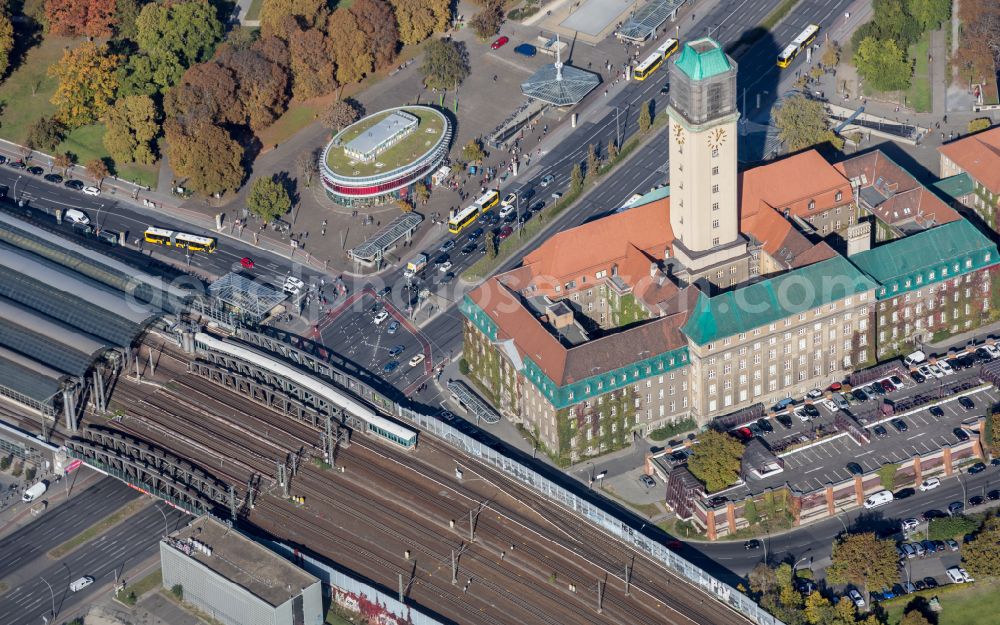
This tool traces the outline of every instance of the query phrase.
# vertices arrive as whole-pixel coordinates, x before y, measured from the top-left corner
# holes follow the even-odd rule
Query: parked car
[[[43,175],[43,179],[51,183],[58,184],[63,183],[63,178],[60,174],[51,173],[44,176]]]
[[[44,168],[37,166],[32,166],[27,168],[27,173],[34,175],[42,175],[44,172]]]
[[[929,576],[922,579],[928,589],[932,589],[938,587],[939,584],[935,578]]]
[[[945,518],[949,515],[940,510],[935,509],[931,509],[924,512],[921,516],[924,521],[928,521],[935,518]]]
[[[895,385],[889,380],[887,379],[879,382],[881,386],[886,393],[894,392],[896,389]]]
[[[82,181],[73,179],[69,179],[63,183],[65,187],[78,191],[83,189],[85,185]]]
[[[877,425],[872,430],[874,434],[877,438],[883,438],[887,437],[888,433],[885,427],[881,425]]]
[[[936,364],[939,369],[941,370],[944,375],[949,375],[954,373],[954,371],[947,361],[939,360]]]
[[[905,499],[912,496],[917,493],[914,489],[910,487],[906,487],[899,490],[894,493],[895,499],[900,500]]]
[[[957,541],[953,539],[946,539],[945,542],[948,549],[953,552],[959,551],[960,547]]]
[[[968,474],[977,474],[982,472],[986,470],[986,465],[981,462],[977,462],[968,469]]]
[[[935,477],[931,477],[924,480],[920,483],[919,489],[922,493],[939,487],[941,483],[939,478]]]
[[[767,419],[761,418],[755,423],[762,432],[769,433],[774,432],[773,427]]]
[[[509,38],[506,36],[501,36],[491,44],[491,49],[496,50],[505,45],[509,42]]]
[[[87,195],[94,196],[99,196],[101,192],[99,188],[92,186],[88,186],[83,189],[83,193]]]
[[[936,418],[940,418],[944,417],[944,413],[943,409],[939,406],[932,406],[929,410],[930,414]]]
[[[655,487],[656,483],[653,477],[647,474],[641,474],[640,479],[641,483],[647,488]]]
[[[970,411],[975,408],[975,404],[973,400],[967,396],[963,396],[958,399],[958,404],[966,411]]]
[[[854,462],[849,462],[846,466],[847,471],[852,475],[863,475],[864,469],[858,463]]]
[[[936,545],[935,545],[934,541],[929,540],[925,540],[920,543],[928,555],[936,553],[937,549]]]
[[[851,394],[856,400],[860,402],[864,402],[868,400],[869,396],[862,389],[858,388],[853,390]]]
[[[958,440],[958,441],[963,442],[968,441],[970,437],[968,433],[964,429],[960,427],[953,428],[953,433]]]
[[[911,372],[911,378],[917,383],[922,383],[926,381],[925,376],[918,371]]]
[[[537,51],[535,46],[527,43],[522,43],[515,47],[514,50],[515,53],[526,57],[534,57]]]
[[[845,410],[845,411],[849,409],[849,404],[843,394],[838,392],[832,395],[832,400],[839,410]]]
[[[819,389],[812,389],[804,396],[808,399],[817,399],[823,397],[823,392]]]
[[[915,518],[908,518],[902,520],[900,524],[901,526],[901,530],[905,532],[915,529],[919,525],[919,521]]]
[[[790,416],[786,414],[775,416],[775,420],[787,429],[790,429],[792,425],[792,421]]]
[[[865,601],[861,594],[857,590],[852,588],[848,593],[851,600],[859,610],[865,608]]]
[[[1000,500],[1000,490],[992,490],[987,493],[987,499],[990,501],[995,501]]]
[[[908,426],[904,420],[896,418],[891,421],[891,425],[900,432],[905,432],[908,430]]]
[[[985,503],[985,498],[979,495],[975,495],[968,499],[968,504],[970,507],[974,507],[982,505]]]
[[[964,511],[964,505],[961,501],[956,501],[948,504],[948,513],[952,516],[956,516],[960,514]]]

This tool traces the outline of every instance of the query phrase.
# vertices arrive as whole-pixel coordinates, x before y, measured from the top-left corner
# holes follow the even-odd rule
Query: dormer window
[[[837,191],[835,195],[835,201],[839,202],[842,201],[843,195],[842,191]]]
[[[808,206],[808,210],[814,210],[816,206],[816,204],[814,200],[810,200]]]

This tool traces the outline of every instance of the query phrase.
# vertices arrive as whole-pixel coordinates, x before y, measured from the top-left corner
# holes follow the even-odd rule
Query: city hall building
[[[621,212],[554,235],[524,257],[521,267],[492,277],[463,297],[465,356],[471,376],[504,414],[534,433],[550,455],[563,465],[612,451],[657,427],[685,420],[693,426],[756,404],[769,405],[845,378],[850,373],[926,341],[974,328],[990,319],[997,250],[988,237],[879,151],[831,164],[812,149],[741,173],[736,166],[736,64],[710,37],[689,42],[670,65],[669,194],[654,193]]]

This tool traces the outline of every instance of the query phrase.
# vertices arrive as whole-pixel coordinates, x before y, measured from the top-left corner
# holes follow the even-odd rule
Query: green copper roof
[[[684,43],[681,54],[676,61],[677,67],[693,80],[704,80],[729,71],[731,67],[728,58],[719,43],[708,37]]]
[[[974,192],[974,182],[966,171],[962,173],[940,180],[930,186],[946,201],[953,201],[961,198]]]
[[[973,225],[964,218],[941,226],[883,244],[873,249],[856,254],[850,258],[859,268],[878,282],[877,299],[888,299],[900,293],[920,288],[928,284],[955,277],[998,262],[998,248]]]
[[[775,322],[791,315],[807,311],[852,295],[873,289],[877,286],[845,258],[838,256],[738,289],[712,297],[700,294],[694,309],[682,330],[691,340],[700,345],[748,331]]]

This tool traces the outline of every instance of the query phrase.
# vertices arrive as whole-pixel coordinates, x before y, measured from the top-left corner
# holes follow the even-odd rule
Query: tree
[[[288,45],[293,82],[293,91],[295,96],[301,98],[311,98],[331,92],[338,86],[335,76],[336,69],[330,55],[317,52],[328,50],[328,39],[320,29],[295,30],[289,36]]]
[[[706,489],[710,492],[718,491],[734,483],[737,479],[743,452],[743,445],[729,434],[713,430],[709,430],[699,436],[699,444],[694,448],[692,456],[688,459],[688,467],[692,474],[706,485]]]
[[[47,0],[45,4],[46,15],[50,31],[54,35],[70,37],[82,36],[95,37],[109,37],[117,20],[117,11],[116,0]]]
[[[570,179],[570,189],[575,192],[582,189],[584,182],[584,176],[581,167],[579,163],[575,163],[571,170]]]
[[[942,540],[958,538],[976,531],[980,527],[980,522],[972,518],[963,515],[959,516],[938,518],[931,519],[928,524],[928,538],[932,540]]]
[[[376,69],[386,68],[395,59],[399,40],[399,35],[396,18],[390,5],[384,0],[356,0],[348,10],[355,18],[365,38],[368,52],[372,58]]]
[[[899,625],[931,625],[931,623],[917,608],[905,613],[899,623]]]
[[[140,12],[142,4],[144,4],[146,0],[116,0],[115,21],[115,35],[117,39],[134,41],[137,34],[136,20]]]
[[[104,179],[110,175],[110,172],[104,159],[96,158],[87,163],[84,167],[100,189],[102,187]]]
[[[145,5],[136,19],[136,42],[140,50],[149,56],[153,70],[152,81],[164,91],[178,82],[186,69],[196,63],[206,60],[213,54],[216,44],[222,39],[223,27],[217,16],[217,11],[212,3],[195,0],[185,2],[151,3]]]
[[[481,144],[478,140],[472,139],[464,146],[463,146],[461,154],[463,160],[470,163],[478,163],[487,157],[486,156]]]
[[[52,163],[54,168],[60,170],[61,174],[65,176],[69,168],[73,166],[75,159],[69,152],[65,153],[59,153],[54,155]]]
[[[951,0],[908,0],[907,5],[907,11],[914,18],[924,31],[936,29],[943,21],[950,19],[951,14]]]
[[[414,206],[412,202],[405,198],[400,198],[397,200],[397,204],[401,211],[401,212],[406,213],[413,212]]]
[[[287,38],[286,28],[289,23],[296,23],[305,28],[314,28],[324,24],[328,14],[328,0],[263,0],[259,14],[260,28],[262,36],[276,36]],[[288,22],[290,17],[293,22]]]
[[[450,0],[389,0],[394,10],[399,32],[400,40],[403,44],[410,45],[421,42],[434,32],[445,30],[451,18],[451,5]]]
[[[175,119],[168,119],[164,126],[167,156],[175,173],[180,177],[187,179],[186,185],[202,193],[212,195],[238,189],[244,174],[242,162],[244,152],[242,146],[231,137],[229,132],[207,120],[199,119],[190,120],[186,125]]]
[[[595,176],[599,173],[600,163],[597,153],[596,146],[593,144],[589,144],[586,165],[586,174],[588,178]]]
[[[641,133],[646,133],[652,125],[651,102],[647,101],[641,107],[638,121]]]
[[[973,577],[995,577],[1000,575],[1000,517],[992,517],[987,519],[982,528],[978,533],[975,540],[962,546],[962,561]]]
[[[347,98],[333,103],[320,114],[320,123],[325,127],[336,132],[341,130],[357,121],[363,115],[363,109],[361,104],[352,98]]]
[[[63,141],[65,134],[65,126],[53,117],[43,116],[29,125],[25,141],[25,145],[33,150],[39,150],[47,152],[51,152]]]
[[[877,39],[884,40],[892,39],[899,47],[905,50],[908,46],[916,41],[922,31],[921,26],[913,16],[908,12],[903,0],[873,0],[873,18],[871,23],[872,33]]]
[[[772,589],[776,588],[777,582],[774,570],[762,562],[756,565],[751,571],[748,576],[748,581],[751,591],[758,595],[764,595],[770,593]]]
[[[988,116],[983,118],[978,118],[970,120],[968,123],[967,129],[969,133],[973,133],[988,129],[991,125],[991,120]]]
[[[779,136],[790,151],[797,151],[815,145],[831,141],[835,137],[830,127],[826,110],[822,102],[810,99],[802,95],[794,95],[784,99],[774,114],[774,122],[779,131]]]
[[[177,85],[167,93],[164,99],[164,110],[167,116],[184,120],[203,119],[218,123],[241,123],[244,117],[241,100],[237,94],[237,83],[230,69],[214,62],[195,64],[186,71]]]
[[[834,612],[834,607],[830,600],[817,591],[814,591],[805,598],[803,611],[807,622],[811,625],[817,625],[829,623]]]
[[[282,57],[272,59],[268,48],[274,43],[282,49],[273,51],[280,53],[285,47],[280,41],[256,41],[247,48],[238,48],[226,46],[217,54],[215,62],[222,67],[227,68],[235,81],[235,94],[239,104],[232,118],[241,124],[248,124],[253,131],[258,131],[272,124],[287,108],[289,97],[290,73],[286,65],[282,65]]]
[[[85,41],[76,48],[65,50],[60,61],[49,67],[48,74],[58,80],[58,86],[50,101],[57,106],[56,118],[64,124],[72,128],[91,123],[102,117],[114,101],[118,80],[117,67],[121,57],[109,53],[107,45],[98,46],[89,41]]]
[[[336,67],[335,73],[336,79],[340,84],[348,84],[358,82],[373,69],[374,61],[367,38],[355,13],[348,9],[341,8],[334,11],[327,20],[326,39],[328,52]]]
[[[313,178],[319,174],[318,157],[317,151],[307,151],[299,153],[296,159],[296,167],[301,177],[303,178],[305,187],[310,187]]]
[[[484,4],[483,9],[471,18],[469,25],[480,39],[485,39],[491,37],[498,33],[504,19],[502,0],[488,0]]]
[[[497,257],[499,249],[499,240],[496,232],[491,229],[486,236],[485,244],[488,257],[492,259]]]
[[[608,143],[606,152],[608,162],[613,161],[617,157],[618,153],[618,147],[616,142],[612,138]]]
[[[878,539],[873,531],[863,533],[842,535],[833,545],[831,565],[827,569],[827,581],[836,584],[853,584],[861,588],[878,588],[890,586],[899,578],[897,563],[898,556],[893,542]]]
[[[260,217],[267,223],[287,213],[291,206],[291,200],[286,189],[282,184],[271,177],[261,177],[254,180],[251,184],[246,200],[247,207],[251,212]]]
[[[466,51],[463,44],[450,40],[434,39],[426,45],[424,51],[424,59],[420,68],[426,86],[432,89],[447,90],[455,87],[466,79],[471,71]]]
[[[824,47],[821,59],[821,64],[827,67],[835,67],[840,62],[841,49],[837,41],[829,40]]]
[[[414,196],[420,203],[425,204],[429,201],[431,195],[430,190],[426,184],[422,182],[417,182],[414,186]]]
[[[881,40],[871,37],[866,37],[860,43],[855,52],[853,60],[856,67],[863,79],[875,89],[881,91],[903,90],[909,88],[912,74],[912,63],[907,57],[905,50],[900,48],[893,39]]]
[[[4,11],[0,11],[0,79],[4,76],[9,68],[10,64],[10,56],[15,44],[13,25],[10,16]]]
[[[118,163],[133,162],[152,164],[156,159],[154,141],[160,130],[160,114],[153,99],[148,96],[138,95],[120,98],[114,107],[110,108],[106,116],[106,130],[103,142],[111,157]]]

